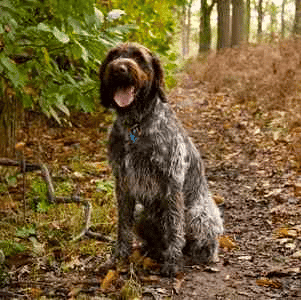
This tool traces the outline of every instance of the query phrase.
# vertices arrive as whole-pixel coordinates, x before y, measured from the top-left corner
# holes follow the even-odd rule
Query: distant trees
[[[279,36],[286,37],[288,30],[293,34],[301,35],[301,0],[284,0],[280,3],[272,0],[213,0],[208,4],[209,0],[201,0],[200,36],[199,52],[210,50],[211,33],[210,16],[215,2],[217,2],[217,49],[239,46],[244,41],[248,42],[250,37],[251,22],[255,16],[254,12],[256,12],[257,22],[257,42],[267,38],[273,40]],[[290,7],[290,12],[292,4],[295,4],[295,16],[293,21],[291,16],[286,15],[288,4]]]
[[[217,49],[227,48],[231,46],[234,47],[238,46],[244,39],[245,34],[244,19],[245,18],[244,11],[244,0],[232,0],[232,19],[230,13],[230,0],[218,0],[218,28]]]
[[[218,23],[217,44],[217,49],[219,49],[226,48],[230,46],[230,0],[218,0],[217,8],[218,16]]]
[[[245,31],[244,24],[244,17],[245,19],[244,10],[244,1],[242,0],[232,0],[232,28],[231,41],[231,45],[232,47],[239,46],[239,44],[243,41],[244,37],[244,29]]]
[[[295,17],[294,32],[296,34],[301,35],[301,0],[295,0],[296,9],[295,13]]]
[[[257,37],[259,41],[260,41],[262,34],[263,28],[262,30],[263,16],[263,0],[258,0],[258,2],[256,6],[257,12]]]
[[[212,0],[210,5],[207,0],[201,0],[200,24],[199,43],[199,53],[206,51],[208,51],[211,47],[211,14],[215,4],[216,4],[217,0]]]

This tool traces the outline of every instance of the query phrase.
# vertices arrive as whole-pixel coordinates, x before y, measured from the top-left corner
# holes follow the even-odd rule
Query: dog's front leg
[[[118,228],[117,251],[117,257],[121,257],[126,258],[131,254],[133,235],[134,210],[135,203],[132,197],[120,190],[120,188],[117,183],[116,194],[118,205]]]
[[[163,215],[164,237],[164,242],[166,249],[163,254],[164,264],[161,271],[163,275],[168,276],[173,276],[178,271],[181,258],[182,258],[182,250],[185,244],[185,239],[184,226],[185,222],[184,217],[184,203],[183,196],[181,192],[170,192],[166,199],[165,205],[166,205]]]

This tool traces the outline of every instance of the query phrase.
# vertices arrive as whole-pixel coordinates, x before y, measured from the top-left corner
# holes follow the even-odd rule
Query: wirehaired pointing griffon
[[[159,59],[146,48],[136,44],[126,43],[110,50],[100,68],[100,75],[101,85],[100,89],[102,106],[115,108],[118,116],[110,135],[109,146],[109,158],[116,181],[116,194],[118,205],[118,229],[117,256],[126,258],[131,254],[134,228],[142,240],[149,255],[154,257],[162,263],[162,274],[168,276],[174,276],[181,264],[183,253],[190,255],[195,263],[206,263],[216,259],[218,250],[217,236],[223,232],[223,225],[219,210],[209,194],[202,161],[199,153],[179,122],[167,101],[163,88],[163,72]]]

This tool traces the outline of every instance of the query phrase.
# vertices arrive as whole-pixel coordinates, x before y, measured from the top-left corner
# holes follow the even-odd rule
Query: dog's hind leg
[[[210,203],[211,199],[209,199],[207,205],[203,205],[197,204],[192,207],[188,208],[185,215],[186,221],[186,244],[183,252],[188,254],[192,259],[193,263],[206,263],[213,262],[218,260],[218,243],[217,239],[218,235],[222,233],[223,229],[222,220],[218,209],[214,203]]]

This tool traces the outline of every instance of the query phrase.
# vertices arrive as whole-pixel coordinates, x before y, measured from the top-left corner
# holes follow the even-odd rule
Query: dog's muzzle
[[[127,58],[118,58],[109,63],[106,70],[105,75],[105,81],[111,83],[108,88],[112,88],[113,98],[116,104],[121,108],[129,106],[134,100],[137,92],[145,83],[149,76],[143,71],[135,60]]]

